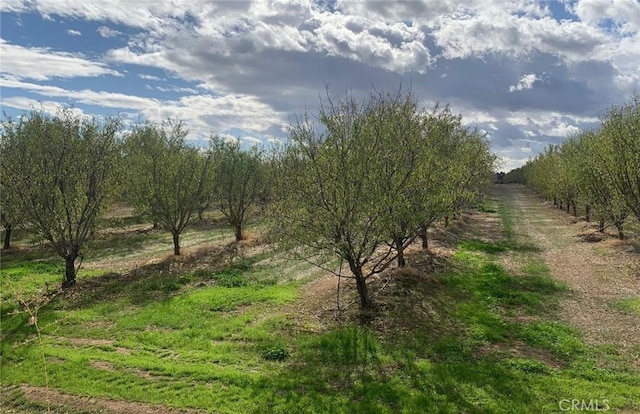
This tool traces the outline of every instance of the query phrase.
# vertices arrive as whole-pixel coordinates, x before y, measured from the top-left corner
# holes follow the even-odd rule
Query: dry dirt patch
[[[553,278],[566,284],[572,293],[561,303],[561,318],[582,329],[586,342],[593,344],[615,344],[623,351],[632,351],[640,345],[640,317],[618,309],[615,304],[622,300],[640,296],[640,278],[637,272],[640,257],[633,247],[629,249],[625,246],[635,246],[635,242],[619,242],[609,241],[597,243],[587,243],[579,241],[582,233],[576,231],[577,226],[584,228],[585,223],[571,223],[572,217],[551,207],[522,189],[507,189],[507,195],[518,217],[514,222],[518,232],[534,240],[536,244],[542,247],[541,256],[549,268]]]
[[[394,290],[396,285],[407,279],[412,279],[435,289],[439,283],[436,275],[442,270],[455,251],[454,246],[459,239],[475,239],[490,243],[498,242],[503,237],[500,219],[493,214],[481,213],[470,211],[459,215],[456,220],[451,220],[448,227],[444,228],[441,223],[436,223],[429,231],[429,250],[422,249],[420,240],[416,239],[405,251],[408,266],[402,270],[393,264],[385,271],[380,274],[372,276],[368,281],[368,289],[374,305],[374,313],[384,313],[384,309],[394,308],[398,299],[390,297],[387,293]],[[293,319],[298,330],[321,332],[329,328],[347,321],[354,321],[361,318],[359,298],[354,281],[350,276],[349,267],[345,265],[342,270],[344,277],[340,278],[338,302],[338,277],[328,272],[321,272],[318,276],[301,288],[301,297],[294,303],[283,309],[284,314],[289,315]],[[419,311],[429,317],[434,315],[429,310],[428,303],[421,301],[420,306],[427,306]]]
[[[125,414],[167,414],[190,413],[200,413],[204,411],[190,410],[181,410],[155,405],[136,402],[90,397],[84,397],[62,393],[54,389],[42,387],[36,387],[22,384],[21,389],[27,400],[33,401],[43,404],[47,404],[53,409],[64,409],[60,412],[68,412],[64,408],[83,412],[94,413]]]

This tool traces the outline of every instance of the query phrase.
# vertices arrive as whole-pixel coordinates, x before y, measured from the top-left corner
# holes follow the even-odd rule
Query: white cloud
[[[88,60],[81,55],[56,51],[46,48],[29,48],[7,43],[4,39],[0,39],[0,55],[2,55],[2,73],[23,79],[46,80],[57,77],[63,78],[84,77],[91,77],[103,75],[120,76],[120,73],[110,68],[105,64]]]
[[[571,18],[557,21],[552,15],[548,1],[525,0],[498,2],[491,0],[416,0],[394,3],[364,0],[313,1],[309,0],[216,2],[160,0],[154,2],[121,0],[4,0],[0,7],[7,12],[33,12],[63,21],[97,21],[99,35],[125,41],[96,61],[83,56],[43,48],[14,46],[2,41],[3,75],[12,88],[38,94],[49,102],[58,99],[143,114],[149,120],[161,120],[168,116],[187,119],[194,135],[203,136],[212,131],[243,131],[240,135],[269,142],[285,135],[286,121],[308,106],[313,113],[325,82],[338,94],[349,88],[361,95],[373,85],[390,90],[402,80],[403,85],[411,84],[425,102],[448,102],[464,115],[463,122],[491,132],[492,143],[510,163],[518,163],[550,142],[556,142],[583,126],[593,124],[607,105],[623,100],[634,90],[640,90],[640,3],[636,0],[581,0],[563,3]],[[20,80],[46,81],[57,77],[96,76],[113,73],[120,63],[163,69],[180,80],[175,82],[146,74],[136,75],[152,84],[144,93],[157,99],[91,90],[69,90]],[[156,91],[187,94],[171,100]],[[12,105],[26,105],[26,101],[12,101]],[[136,76],[135,69],[129,69],[127,76]]]
[[[3,88],[20,89],[48,97],[55,98],[69,98],[81,103],[88,105],[94,105],[106,108],[128,108],[142,110],[151,105],[158,105],[160,102],[154,99],[137,97],[120,93],[106,92],[98,92],[86,89],[77,91],[64,89],[56,86],[43,85],[19,81],[19,80],[3,77],[2,82]]]
[[[171,85],[168,87],[157,86],[156,89],[161,92],[169,92],[186,93],[195,94],[199,93],[198,91],[192,88],[182,87],[178,87]]]
[[[101,26],[99,27],[98,27],[97,31],[101,37],[106,38],[110,38],[115,37],[122,34],[121,32],[110,28],[106,26]]]
[[[636,22],[634,0],[582,0],[574,8],[583,21],[554,20],[547,3],[530,0],[495,2],[487,0],[436,0],[401,3],[390,7],[384,2],[358,1],[338,1],[332,12],[323,4],[310,1],[276,2],[224,2],[204,5],[194,0],[180,2],[177,6],[168,0],[163,0],[150,4],[129,6],[123,1],[114,0],[104,7],[104,19],[145,29],[145,36],[131,41],[128,46],[107,52],[106,57],[111,62],[136,64],[162,68],[178,73],[186,79],[205,84],[220,84],[218,76],[211,67],[222,61],[227,65],[237,65],[237,74],[242,75],[252,71],[261,71],[263,67],[251,67],[249,56],[271,50],[282,52],[316,53],[353,60],[369,66],[403,74],[428,72],[436,61],[502,55],[523,59],[542,54],[554,55],[562,65],[593,60],[614,64],[616,69],[615,79],[620,88],[636,87],[640,82],[636,63],[640,58],[640,38],[626,40],[597,25],[595,3],[610,3],[613,11],[608,12],[613,18]],[[98,19],[90,6],[99,0],[91,0],[65,9],[59,0],[37,0],[30,4],[37,10],[54,10],[64,15],[82,15],[89,19]],[[432,40],[443,50],[435,56],[436,49],[427,47]],[[234,92],[221,86],[214,91]],[[185,22],[181,20],[187,15],[193,17]]]
[[[31,0],[22,4],[22,10],[26,10],[38,12],[45,17],[55,15],[101,22],[108,21],[119,23],[134,27],[153,29],[158,29],[162,27],[166,18],[177,17],[184,17],[189,10],[199,10],[198,1],[194,0],[177,2],[169,0],[147,1],[111,0],[107,2],[100,0],[84,0],[80,1],[66,0]]]
[[[429,51],[424,45],[425,35],[419,28],[400,22],[389,24],[379,21],[374,21],[358,16],[351,16],[338,13],[320,12],[312,12],[312,21],[316,22],[317,26],[313,31],[313,36],[311,40],[313,47],[332,55],[348,58],[401,73],[411,71],[424,73],[433,61]]]
[[[617,29],[623,33],[637,33],[640,29],[640,3],[636,0],[580,0],[574,5],[573,9],[577,16],[583,21],[592,25],[596,25],[608,19],[611,20],[616,24],[613,29]]]
[[[215,135],[228,143],[238,143],[240,140],[241,139],[237,137],[230,134],[224,133],[219,133]]]
[[[24,111],[41,110],[49,114],[55,114],[60,108],[65,107],[77,115],[81,115],[86,116],[84,112],[81,109],[73,107],[66,107],[63,102],[46,100],[44,101],[39,101],[34,99],[23,97],[14,96],[14,97],[3,98],[2,103],[3,106],[17,109]]]
[[[540,79],[535,76],[532,72],[531,74],[523,75],[520,79],[518,84],[509,86],[509,91],[511,92],[529,89],[533,89],[533,84]]]
[[[255,137],[248,136],[245,136],[241,137],[242,140],[249,143],[253,145],[260,145],[264,142],[260,139]]]
[[[27,10],[27,6],[23,0],[3,0],[0,4],[0,11],[5,12],[23,12]]]
[[[573,125],[569,125],[563,122],[559,123],[561,124],[556,125],[551,128],[541,131],[543,134],[551,136],[566,137],[580,132],[580,128]]]
[[[284,116],[252,96],[232,95],[217,96],[207,95],[195,95],[183,96],[176,100],[163,100],[141,97],[119,93],[87,90],[67,90],[59,87],[34,84],[5,77],[1,79],[5,88],[25,90],[48,98],[71,99],[80,104],[99,106],[105,108],[124,110],[135,110],[151,121],[160,122],[169,118],[186,120],[194,139],[209,135],[211,131],[223,131],[235,128],[239,128],[249,131],[264,131],[271,127],[274,123],[284,128],[285,123],[277,121]]]
[[[81,32],[76,30],[70,29],[68,31],[67,29],[67,34],[69,34],[71,36],[81,36],[82,34]]]
[[[151,75],[145,74],[138,74],[138,78],[139,76],[141,79],[157,81],[163,81],[163,79],[159,77]]]

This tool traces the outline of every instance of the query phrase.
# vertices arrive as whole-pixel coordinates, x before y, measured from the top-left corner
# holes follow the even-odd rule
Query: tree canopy
[[[146,124],[135,127],[125,140],[124,151],[128,177],[126,193],[130,201],[140,213],[148,216],[172,233],[175,255],[180,255],[180,236],[194,215],[206,201],[206,194],[210,187],[210,171],[212,167],[211,156],[200,151],[196,148],[186,145],[185,140],[187,133],[182,123],[167,122],[162,125]]]
[[[481,135],[462,126],[459,118],[446,109],[429,112],[420,110],[415,94],[401,90],[394,93],[375,92],[361,102],[351,95],[341,99],[328,95],[321,103],[317,123],[308,115],[299,119],[290,129],[290,143],[281,154],[273,230],[282,244],[320,265],[329,257],[337,257],[347,264],[356,283],[362,307],[370,307],[372,302],[367,287],[367,279],[387,268],[397,257],[400,265],[404,264],[403,249],[435,219],[476,198],[481,186],[493,179],[493,157],[488,149],[488,144]]]
[[[82,248],[93,232],[97,217],[115,189],[120,156],[120,144],[116,136],[122,124],[116,117],[100,121],[75,114],[70,110],[61,110],[54,116],[49,116],[41,111],[34,111],[15,122],[8,120],[3,122],[2,145],[2,168],[3,191],[9,192],[11,201],[38,234],[51,243],[57,254],[65,259],[66,267],[63,288],[76,284],[76,261],[78,257],[82,258]]]
[[[211,142],[211,149],[214,162],[214,178],[212,184],[213,202],[225,216],[229,224],[233,226],[236,241],[243,240],[243,229],[249,208],[255,204],[263,193],[262,191],[265,184],[264,169],[261,157],[263,153],[255,146],[247,151],[242,149],[239,141],[226,141],[215,136]]]

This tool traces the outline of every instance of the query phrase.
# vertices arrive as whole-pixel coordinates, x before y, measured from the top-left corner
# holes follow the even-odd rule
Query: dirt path
[[[622,300],[640,297],[640,276],[639,272],[640,254],[632,241],[626,244],[611,240],[595,243],[580,242],[580,233],[592,232],[587,223],[580,221],[542,201],[521,186],[500,186],[499,195],[511,208],[513,215],[513,227],[515,239],[532,242],[542,249],[540,253],[553,278],[566,284],[571,292],[561,305],[561,317],[581,329],[588,344],[613,344],[623,351],[629,352],[636,365],[640,364],[640,316],[621,310],[617,304]]]
[[[148,404],[130,401],[114,400],[96,397],[80,396],[62,393],[54,389],[48,389],[44,387],[37,387],[23,384],[19,387],[14,386],[9,388],[2,389],[0,394],[11,394],[20,389],[27,401],[34,401],[41,404],[41,409],[35,409],[29,406],[1,407],[0,412],[8,414],[29,414],[37,412],[91,414],[95,413],[108,414],[129,414],[133,413],[146,414],[195,414],[200,413],[204,411],[181,409],[175,409],[158,405]]]

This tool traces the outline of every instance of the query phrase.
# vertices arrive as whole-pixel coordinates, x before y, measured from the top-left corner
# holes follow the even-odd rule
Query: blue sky
[[[87,115],[121,114],[130,125],[142,119],[159,122],[169,117],[185,120],[191,132],[189,137],[195,144],[205,144],[211,134],[235,136],[250,144],[286,139],[288,124],[304,110],[315,111],[326,84],[335,93],[366,94],[373,87],[386,90],[409,85],[427,108],[438,102],[450,104],[468,124],[486,131],[495,152],[503,158],[505,170],[521,165],[549,144],[581,129],[597,126],[599,117],[611,104],[623,102],[640,91],[640,0],[517,1],[470,0],[390,1],[234,1],[206,2],[198,0],[169,1],[101,0],[3,0],[0,4],[0,90],[3,111],[12,117],[36,107],[52,112],[61,104]]]

